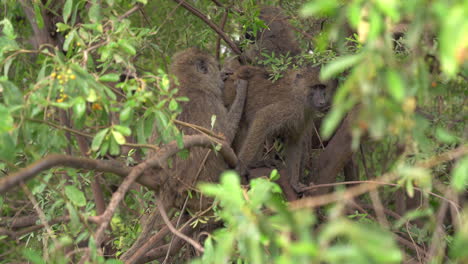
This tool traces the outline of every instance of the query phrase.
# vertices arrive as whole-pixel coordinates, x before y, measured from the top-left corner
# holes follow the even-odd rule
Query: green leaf
[[[121,133],[125,136],[129,136],[131,135],[131,131],[129,127],[118,125],[114,125],[113,128]]]
[[[439,18],[441,26],[441,30],[439,35],[440,47],[440,58],[442,66],[442,70],[451,77],[455,76],[458,70],[459,64],[464,61],[456,59],[460,55],[456,53],[462,53],[468,46],[468,39],[467,34],[462,34],[459,32],[468,32],[468,22],[466,18],[466,9],[461,5],[456,6],[450,6],[450,8],[441,14]]]
[[[17,150],[15,142],[10,133],[6,132],[2,133],[0,133],[0,160],[14,161],[15,155],[18,150]],[[1,120],[0,123],[2,122]]]
[[[466,260],[468,260],[468,235],[466,229],[466,223],[462,223],[462,227],[459,230],[455,235],[455,236],[452,243],[450,243],[450,248],[449,253],[450,257],[458,259],[461,262],[453,262],[456,263],[466,263]]]
[[[324,139],[329,139],[339,124],[342,119],[344,115],[344,113],[335,108],[327,115],[323,122],[323,124],[320,129],[321,131],[321,135],[322,135]]]
[[[93,139],[91,148],[93,151],[97,151],[101,145],[105,137],[109,130],[109,127],[98,132]]]
[[[66,0],[66,1],[63,8],[63,17],[64,23],[67,23],[68,19],[70,16],[72,10],[73,4],[73,0]]]
[[[178,109],[178,102],[177,104],[176,100],[172,99],[171,100],[169,104],[169,109],[170,111],[174,111]]]
[[[344,71],[349,68],[358,63],[363,59],[363,55],[361,54],[354,54],[356,55],[351,55],[345,56],[338,58],[334,61],[325,66],[325,68],[321,71],[320,76],[320,78],[326,80]]]
[[[77,206],[81,207],[86,205],[86,199],[83,192],[76,187],[72,185],[67,185],[69,186],[65,186],[65,193],[68,198],[71,202]]]
[[[468,183],[468,157],[464,157],[464,158],[458,161],[455,167],[452,172],[452,179],[451,184],[455,190],[459,192],[466,191]]]
[[[60,32],[64,32],[71,29],[72,28],[68,25],[60,22],[56,24],[57,30]]]
[[[110,73],[99,77],[99,81],[106,82],[118,82],[120,78],[120,75],[116,73]]]
[[[92,103],[96,101],[97,99],[97,95],[95,90],[93,89],[89,89],[89,92],[87,97],[86,100],[87,101]]]
[[[74,30],[70,31],[66,36],[66,38],[64,42],[63,47],[64,51],[68,51],[70,45],[74,39],[76,34],[76,31]]]
[[[6,18],[4,18],[1,22],[0,20],[0,25],[3,25],[3,29],[2,31],[8,39],[13,40],[16,38],[16,33],[15,35],[13,26],[10,21]]]
[[[120,121],[123,122],[127,120],[131,117],[133,113],[133,109],[131,107],[127,107],[123,109],[120,114]]]
[[[280,174],[279,174],[277,169],[275,169],[271,171],[270,176],[271,177],[269,177],[271,181],[275,181],[279,179],[280,178]]]
[[[39,2],[33,2],[34,11],[37,25],[38,25],[39,29],[42,29],[44,26],[44,21],[42,15],[41,9],[40,7],[41,3]]]
[[[126,143],[126,139],[125,138],[119,131],[113,130],[112,129],[112,134],[116,142],[120,145],[124,144]]]
[[[458,138],[454,135],[445,129],[439,126],[439,127],[436,128],[436,132],[435,135],[438,140],[444,143],[449,144],[458,142]]]
[[[109,154],[112,155],[116,156],[117,155],[120,153],[120,147],[115,138],[116,137],[111,137],[109,143],[110,141],[109,150]]]
[[[135,55],[136,53],[136,49],[125,39],[119,39],[118,43],[120,48],[127,53],[131,55]]]
[[[216,115],[212,115],[211,117],[211,121],[210,125],[211,123],[211,128],[213,129],[216,122],[217,115],[216,117]]]
[[[74,118],[79,119],[83,116],[86,111],[86,102],[84,98],[80,96],[74,99],[74,103],[73,108]]]
[[[400,2],[399,0],[376,0],[377,7],[385,14],[390,17],[393,21],[397,21],[401,18],[400,17],[398,6]]]
[[[0,104],[0,134],[7,132],[13,129],[13,119],[8,110],[3,104]]]
[[[98,23],[100,20],[100,15],[101,17],[100,10],[101,7],[97,0],[92,0],[91,6],[88,13],[90,21],[94,23]]]
[[[392,70],[391,70],[387,72],[387,84],[390,95],[398,102],[402,102],[405,96],[405,90],[403,82],[401,78],[397,72]]]
[[[23,256],[30,261],[35,264],[46,264],[46,263],[43,259],[43,258],[40,254],[40,253],[30,248],[24,248],[22,251]]]
[[[72,232],[80,229],[80,220],[79,215],[75,207],[69,202],[67,202],[66,205],[65,205],[68,211],[68,213],[70,217],[70,221],[72,234],[75,232]]]
[[[3,99],[5,104],[8,105],[19,105],[23,104],[23,95],[19,88],[13,83],[9,81],[6,81],[0,80],[0,91],[2,91],[4,97],[1,99]]]
[[[328,0],[326,1],[311,1],[304,5],[302,9],[300,10],[300,14],[303,16],[311,16],[319,14],[328,14],[337,9],[340,3],[336,0]]]

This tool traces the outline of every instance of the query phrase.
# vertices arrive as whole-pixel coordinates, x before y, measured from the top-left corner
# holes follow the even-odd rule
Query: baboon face
[[[193,86],[193,84],[204,84],[202,85],[195,85],[196,87],[201,86],[202,89],[209,89],[216,93],[220,93],[225,85],[222,80],[218,62],[209,54],[196,48],[191,48],[179,53],[174,56],[173,60],[175,63],[171,67],[171,73],[179,77],[179,81],[181,84]]]
[[[332,96],[337,86],[337,80],[331,80],[324,82],[319,79],[320,68],[316,67],[308,67],[301,73],[298,75],[303,76],[306,87],[306,104],[313,109],[321,112],[325,112],[330,107]]]
[[[312,103],[313,108],[314,108],[320,111],[324,110],[329,104],[329,96],[327,92],[326,86],[322,84],[318,84],[316,85],[315,85],[310,88],[310,92],[308,96],[309,97],[307,100]]]

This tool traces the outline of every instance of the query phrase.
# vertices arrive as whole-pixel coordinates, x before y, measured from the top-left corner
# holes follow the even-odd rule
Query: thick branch
[[[19,184],[20,181],[25,181],[35,176],[41,172],[58,166],[72,168],[114,173],[120,176],[126,176],[130,173],[131,168],[124,165],[119,162],[111,160],[97,160],[88,158],[76,157],[66,155],[52,154],[43,159],[38,161],[15,173],[2,178],[0,178],[0,194]],[[207,136],[203,135],[198,135],[194,136],[184,136],[184,145],[187,149],[196,146],[210,148],[214,142]],[[227,143],[223,142],[220,152],[229,166],[235,167],[237,163],[237,157]],[[145,174],[137,180],[141,184],[151,189],[156,190],[158,185],[154,178],[151,174]],[[161,157],[159,164],[165,163],[166,159],[179,151],[176,142],[171,142],[163,148],[170,153],[165,159],[163,156],[156,155]]]
[[[125,166],[118,162],[109,160],[98,160],[87,158],[75,157],[66,155],[52,154],[43,159],[42,159],[15,173],[7,176],[0,179],[0,194],[19,184],[19,182],[28,180],[43,171],[59,166],[79,169],[92,170],[104,172],[111,172],[121,176],[125,176],[130,172],[130,168]]]
[[[349,200],[382,186],[375,183],[365,183],[352,187],[343,192],[337,192],[303,199],[295,201],[290,203],[290,207],[294,210],[304,208],[312,208],[328,204],[342,200]],[[468,145],[464,145],[462,146],[425,161],[422,161],[415,164],[416,167],[426,168],[430,168],[442,163],[461,157],[468,154]],[[377,180],[380,182],[390,182],[395,180],[398,178],[398,174],[391,172],[383,175]]]
[[[193,7],[189,4],[183,0],[174,0],[175,2],[179,4],[192,13],[196,16],[203,20],[203,21],[217,33],[218,33],[225,42],[229,45],[233,52],[237,54],[237,55],[241,55],[241,51],[240,50],[237,46],[222,30],[205,15],[197,9]]]
[[[145,171],[152,168],[161,168],[165,161],[180,150],[177,146],[176,142],[171,142],[171,143],[163,147],[156,155],[133,168],[114,194],[105,212],[101,217],[102,222],[95,234],[95,240],[98,245],[100,245],[104,236],[104,233],[107,228],[112,217],[116,209],[133,182]],[[212,142],[209,138],[203,135],[197,135],[193,136],[184,136],[184,145],[186,148],[197,147],[204,147],[211,146]],[[237,164],[237,158],[231,148],[224,142],[221,153],[229,164]]]

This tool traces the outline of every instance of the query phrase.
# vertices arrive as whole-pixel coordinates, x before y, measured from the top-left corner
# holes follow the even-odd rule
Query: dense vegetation
[[[321,140],[329,140],[352,113],[349,144],[357,175],[355,181],[344,183],[342,174],[322,176],[311,164],[310,179],[318,187],[295,201],[286,202],[277,182],[279,176],[275,170],[269,177],[257,178],[244,187],[235,172],[224,172],[219,184],[200,184],[201,192],[218,199],[213,207],[216,217],[210,217],[201,212],[192,212],[191,219],[178,223],[178,229],[199,228],[214,220],[223,221],[215,231],[201,232],[186,244],[162,240],[152,251],[144,252],[146,261],[208,263],[462,263],[468,261],[468,213],[467,209],[468,163],[467,126],[468,108],[468,2],[461,0],[419,0],[409,1],[383,0],[243,1],[47,0],[2,0],[0,10],[0,188],[0,262],[61,263],[87,261],[94,263],[120,263],[116,259],[129,250],[142,231],[152,235],[154,230],[144,225],[157,209],[153,191],[130,180],[121,183],[126,174],[96,172],[88,160],[116,160],[132,169],[144,163],[148,151],[182,147],[183,137],[175,125],[183,101],[169,85],[168,66],[174,52],[196,45],[217,55],[221,63],[232,54],[237,54],[249,44],[244,35],[266,27],[258,17],[261,5],[281,6],[287,13],[304,52],[296,58],[268,56],[260,63],[272,69],[272,79],[279,78],[282,71],[298,61],[322,66],[322,78],[340,78],[340,86],[333,98],[333,106],[320,125]],[[87,158],[83,163],[60,161],[59,156],[48,156],[58,164],[35,171],[19,170],[54,153]],[[155,123],[160,136],[155,142],[148,142]],[[12,184],[7,181],[19,175],[25,176]],[[318,161],[325,151],[317,149]],[[281,153],[281,141],[274,146]]]

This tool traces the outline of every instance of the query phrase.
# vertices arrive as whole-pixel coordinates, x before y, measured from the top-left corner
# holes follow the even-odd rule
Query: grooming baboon
[[[191,100],[182,103],[183,112],[179,115],[178,120],[186,122],[209,129],[216,133],[221,133],[225,135],[227,141],[231,142],[235,134],[241,116],[246,94],[247,83],[243,79],[236,83],[237,93],[236,99],[228,112],[223,102],[222,91],[224,84],[221,78],[218,62],[212,56],[195,48],[191,48],[174,55],[169,73],[177,78],[177,82],[172,82],[179,90],[177,96],[185,96]],[[171,205],[180,206],[185,198],[184,192],[195,187],[197,181],[216,182],[221,172],[228,167],[220,155],[213,153],[208,154],[209,150],[196,147],[191,149],[188,159],[174,158],[171,168],[163,170],[162,175],[164,181],[161,186],[160,195],[164,205]],[[194,129],[183,126],[178,127],[185,135],[198,134]],[[212,115],[216,115],[216,120],[212,128]]]
[[[174,55],[169,71],[171,76],[175,76],[176,80],[171,80],[171,86],[178,89],[177,96],[183,96],[188,97],[190,101],[182,103],[182,111],[177,120],[200,126],[217,133],[223,133],[227,141],[231,142],[237,129],[244,105],[247,85],[246,81],[241,80],[238,84],[233,84],[238,94],[228,113],[224,105],[222,95],[223,83],[217,63],[214,57],[196,48],[190,48]],[[186,191],[194,189],[196,182],[201,181],[216,182],[221,172],[228,167],[222,157],[205,148],[192,147],[186,160],[175,156],[170,167],[159,170],[154,170],[154,184],[160,188],[156,190],[160,202],[157,206],[162,206],[167,210],[174,207],[180,210],[187,196]],[[121,258],[127,261],[146,243],[151,233],[162,221],[159,217],[159,213],[156,208],[145,227],[146,233],[142,233],[129,250],[123,254]],[[187,205],[187,209],[194,211],[207,208],[211,201],[203,197],[204,200],[190,199]],[[186,135],[196,134],[199,132],[184,126],[178,127]],[[155,125],[150,142],[155,142],[159,134]],[[216,115],[216,120],[212,128],[212,115]],[[150,152],[150,156],[155,154]]]
[[[316,113],[328,105],[330,91],[336,87],[336,82],[323,83],[319,79],[319,68],[307,67],[301,70],[290,70],[286,72],[284,77],[274,82],[268,80],[268,73],[262,68],[250,66],[243,66],[225,82],[224,101],[229,106],[234,99],[235,91],[234,81],[240,77],[249,79],[246,102],[244,112],[239,130],[235,140],[234,147],[237,152],[240,164],[238,170],[245,175],[247,167],[254,163],[264,141],[269,138],[280,135],[286,139],[286,161],[287,171],[296,192],[299,188],[298,182],[300,174],[301,161],[303,152],[301,142],[307,131],[312,128],[310,124]]]
[[[287,17],[282,9],[278,7],[266,6],[261,9],[260,12],[259,18],[263,20],[267,28],[261,30],[257,32],[256,36],[247,35],[246,37],[255,43],[247,49],[244,55],[250,60],[254,61],[256,57],[262,57],[260,53],[265,52],[268,54],[275,53],[275,56],[286,55],[288,52],[290,56],[295,56],[301,53],[301,50]]]

